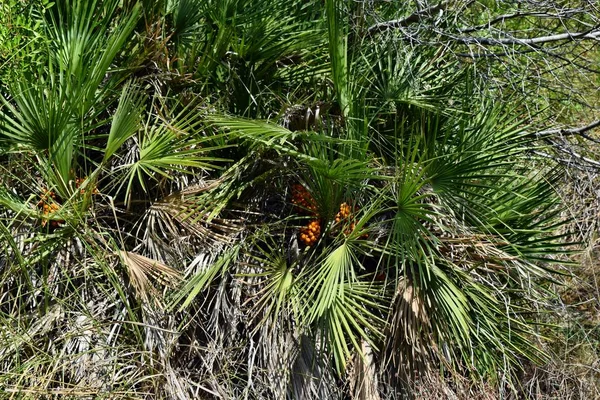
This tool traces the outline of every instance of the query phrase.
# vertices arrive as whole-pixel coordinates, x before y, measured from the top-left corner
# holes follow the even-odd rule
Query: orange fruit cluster
[[[59,208],[59,207],[57,203],[48,204],[44,203],[42,208],[44,214],[49,214],[58,210]]]
[[[295,184],[292,188],[292,202],[296,207],[302,211],[307,212],[312,215],[316,214],[317,209],[315,201],[313,197],[307,189],[303,186],[299,184]]]
[[[335,219],[336,223],[340,223],[341,221],[346,219],[350,217],[353,211],[351,206],[345,202],[340,205],[340,210],[336,215]]]
[[[303,185],[295,184],[292,188],[292,203],[302,212],[310,215],[314,217],[318,217],[316,203],[313,197],[307,189]],[[306,226],[300,229],[300,240],[307,246],[313,246],[319,238],[321,234],[321,224],[319,218],[314,218]]]
[[[42,194],[39,201],[38,200],[37,206],[41,209],[44,216],[48,216],[53,213],[59,210],[60,206],[56,201],[56,196],[55,192],[42,188]],[[50,226],[53,228],[59,227],[58,226],[65,221],[59,220],[50,220]],[[43,218],[42,222],[42,226],[45,226],[48,222],[49,218]]]
[[[301,228],[300,233],[300,239],[304,244],[308,246],[312,246],[318,239],[320,237],[321,231],[320,221],[316,219],[310,221],[306,227]]]
[[[43,187],[41,189],[42,193],[40,197],[40,199],[37,203],[38,207],[49,201],[55,201],[56,199],[56,195],[54,191],[48,190]]]
[[[354,208],[345,202],[340,205],[340,211],[336,214],[335,219],[336,224],[350,222],[348,226],[343,231],[345,235],[349,235],[355,228],[355,222],[354,218],[353,213],[358,211],[358,207],[354,206]],[[360,237],[365,239],[369,235],[365,234]]]
[[[76,178],[75,183],[77,188],[78,188],[84,183],[87,178],[88,177],[83,177],[85,178]],[[98,194],[99,192],[97,188],[95,186],[92,191],[92,194]],[[84,189],[80,189],[80,194],[84,194],[85,192],[85,190]]]

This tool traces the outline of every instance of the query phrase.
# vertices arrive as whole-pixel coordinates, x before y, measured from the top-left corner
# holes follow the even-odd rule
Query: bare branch
[[[565,136],[574,135],[578,135],[595,142],[598,143],[599,141],[585,134],[585,133],[598,127],[600,127],[600,119],[587,125],[578,128],[562,129],[558,129],[548,130],[535,133],[540,138],[546,138],[558,134]]]
[[[368,35],[379,33],[386,31],[390,29],[394,29],[407,26],[411,24],[420,22],[424,18],[430,17],[434,14],[446,9],[450,2],[450,0],[446,0],[434,6],[432,6],[423,10],[417,11],[410,15],[404,18],[395,20],[388,21],[376,24],[368,28]]]
[[[600,40],[600,30],[593,30],[593,31],[573,33],[568,32],[561,34],[537,37],[533,38],[507,38],[503,39],[497,38],[473,37],[454,37],[451,39],[467,44],[490,45],[494,46],[497,45],[522,45],[529,46],[552,42],[568,40]]]
[[[559,19],[568,18],[572,14],[577,12],[581,12],[581,10],[576,10],[572,9],[558,14],[553,14],[542,12],[519,12],[510,14],[506,14],[498,16],[494,18],[486,23],[471,27],[458,30],[462,33],[468,33],[490,28],[491,26],[504,21],[517,18],[526,17],[534,17],[542,19],[546,18],[551,19],[549,18]]]

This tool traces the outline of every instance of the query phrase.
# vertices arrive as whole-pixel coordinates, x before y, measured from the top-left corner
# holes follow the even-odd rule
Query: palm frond
[[[136,187],[141,188],[144,192],[148,192],[148,180],[173,179],[171,172],[178,172],[184,174],[191,174],[198,170],[211,170],[220,168],[219,162],[228,161],[222,158],[213,156],[211,153],[229,146],[222,144],[212,144],[219,136],[204,136],[200,128],[200,118],[196,110],[191,106],[186,107],[177,114],[171,115],[166,105],[162,103],[161,110],[154,114],[150,114],[142,129],[138,131],[136,147],[132,149],[133,153],[128,163],[120,164],[115,173],[123,178],[114,190],[118,192],[125,186],[125,202],[129,203]],[[165,117],[160,115],[164,113]]]
[[[164,264],[157,261],[133,252],[118,250],[117,254],[127,268],[128,273],[130,280],[138,295],[147,302],[152,297],[156,297],[158,293],[152,282],[153,279],[161,284],[174,287],[181,280],[181,273],[178,271]],[[161,303],[155,298],[159,304]]]
[[[180,304],[179,310],[183,310],[187,308],[203,290],[215,280],[217,276],[225,274],[229,268],[236,260],[239,254],[240,247],[237,245],[227,250],[214,261],[211,265],[188,278],[183,286],[174,294],[168,308],[173,308]]]
[[[347,117],[352,117],[350,107],[351,100],[349,96],[348,79],[348,57],[347,32],[343,31],[347,24],[344,24],[342,19],[343,11],[342,2],[338,0],[326,0],[327,23],[329,38],[329,52],[331,63],[332,76],[338,101],[342,110],[342,114]]]
[[[247,300],[252,302],[252,316],[256,323],[255,331],[262,328],[274,329],[281,312],[292,313],[298,313],[298,307],[295,287],[295,272],[296,266],[289,264],[287,255],[278,252],[273,239],[273,243],[268,242],[264,244],[264,249],[257,245],[257,255],[251,255],[250,272],[238,275],[248,279],[248,285],[260,285],[261,289]],[[253,269],[258,270],[253,273]]]
[[[110,130],[104,152],[104,162],[111,158],[123,144],[135,134],[141,126],[143,105],[145,99],[135,82],[129,82],[124,85],[122,91],[118,106],[113,117]]]
[[[355,350],[362,358],[360,341],[364,340],[377,349],[376,343],[383,338],[383,329],[385,322],[377,313],[384,309],[386,297],[377,284],[370,282],[361,282],[359,283],[347,283],[340,292],[344,295],[338,295],[318,320],[318,325],[326,336],[329,349],[333,354],[334,363],[339,374],[344,371]]]
[[[225,130],[234,137],[242,139],[252,148],[260,146],[278,151],[282,154],[286,154],[307,161],[317,161],[317,159],[301,151],[293,141],[304,134],[297,132],[292,132],[281,126],[269,122],[214,115],[208,119],[214,126]]]

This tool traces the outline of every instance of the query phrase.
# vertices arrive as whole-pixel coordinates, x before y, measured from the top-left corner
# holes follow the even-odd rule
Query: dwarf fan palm
[[[100,2],[75,1],[58,3],[40,16],[38,35],[45,40],[33,66],[26,66],[8,82],[0,111],[3,172],[0,200],[2,207],[3,234],[7,236],[3,252],[2,308],[3,328],[14,327],[14,338],[3,337],[2,370],[15,372],[3,375],[1,384],[16,388],[30,387],[40,391],[65,390],[78,385],[91,393],[114,389],[127,394],[131,390],[145,390],[145,374],[127,373],[130,362],[118,355],[133,352],[135,359],[143,363],[161,342],[152,330],[142,328],[157,315],[149,306],[161,304],[159,288],[175,286],[182,275],[164,261],[174,261],[164,250],[150,258],[138,253],[140,242],[134,235],[136,224],[152,201],[158,200],[183,183],[200,182],[203,171],[220,167],[221,159],[210,154],[222,147],[200,129],[201,114],[195,104],[183,104],[179,99],[153,96],[140,81],[128,79],[116,63],[127,59],[124,53],[141,13],[140,5],[133,6],[128,13],[122,13],[118,1]],[[107,371],[114,367],[122,371],[107,380]],[[100,360],[112,357],[120,359],[116,364]],[[49,351],[44,355],[38,351],[41,347]],[[46,316],[41,320],[36,317],[38,312]]]
[[[442,53],[433,55],[407,48],[392,37],[373,45],[368,40],[348,52],[341,29],[339,5],[331,1],[328,10],[332,75],[345,124],[331,130],[318,124],[314,133],[296,133],[237,119],[213,118],[216,126],[241,137],[259,138],[277,132],[278,141],[254,141],[269,150],[270,157],[285,157],[275,168],[293,162],[294,178],[280,180],[280,191],[287,187],[296,206],[279,209],[278,218],[256,234],[276,236],[283,247],[275,257],[273,246],[250,241],[250,253],[259,251],[258,263],[250,262],[250,269],[265,271],[248,275],[241,263],[241,275],[260,277],[272,270],[262,290],[247,292],[267,312],[260,322],[274,327],[291,317],[300,333],[313,337],[326,360],[330,353],[339,373],[344,371],[352,355],[366,342],[406,377],[437,365],[450,372],[492,377],[506,365],[516,366],[522,357],[539,361],[545,356],[530,340],[536,334],[527,314],[533,312],[529,304],[542,296],[554,253],[564,251],[556,232],[558,204],[551,185],[553,171],[546,176],[531,171],[532,160],[529,150],[537,144],[515,116],[476,95],[470,71],[445,60]],[[311,221],[310,241],[289,228],[294,221]],[[276,319],[272,314],[274,306],[288,311]],[[423,66],[419,57],[436,59]],[[340,204],[351,205],[344,216]],[[326,133],[340,138],[325,140]],[[265,187],[265,197],[272,190]]]
[[[115,2],[60,2],[45,14],[39,29],[47,48],[39,53],[39,62],[8,85],[0,114],[4,172],[0,194],[2,213],[2,325],[16,332],[0,354],[5,384],[58,389],[73,387],[127,394],[149,392],[190,399],[199,391],[233,397],[332,396],[342,392],[339,376],[376,383],[375,373],[385,381],[404,380],[439,367],[446,374],[493,378],[506,365],[515,366],[522,357],[538,361],[545,356],[534,344],[533,305],[543,294],[555,253],[561,252],[561,237],[556,234],[558,205],[550,183],[555,171],[534,172],[530,149],[537,144],[517,117],[477,92],[472,70],[451,61],[443,51],[412,48],[392,35],[377,38],[363,37],[346,17],[356,11],[339,1],[328,0],[322,15],[306,5],[258,1],[250,12],[241,12],[251,2],[182,0],[157,4],[151,12],[137,4],[122,8]],[[307,101],[303,123],[278,125],[274,115],[286,120],[287,106]],[[145,29],[146,38],[134,37],[135,28]],[[128,77],[126,71],[136,71],[137,79]]]

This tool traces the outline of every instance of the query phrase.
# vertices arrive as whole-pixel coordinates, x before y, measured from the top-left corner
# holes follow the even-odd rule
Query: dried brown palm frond
[[[416,286],[412,284],[408,278],[401,278],[398,284],[389,326],[389,335],[390,339],[387,344],[388,361],[399,370],[398,374],[401,379],[406,380],[418,374],[423,375],[435,364],[437,348],[433,334],[433,328],[427,310],[423,294],[419,292]]]
[[[293,349],[293,357],[294,361],[292,366],[288,391],[288,398],[297,399],[338,399],[343,398],[342,388],[336,383],[336,377],[326,359],[327,355],[320,352],[318,340],[318,334],[313,337],[306,335],[300,335],[296,341],[296,344]]]
[[[503,239],[484,234],[471,234],[467,235],[457,235],[453,237],[440,237],[440,252],[444,258],[465,270],[472,270],[476,268],[480,271],[491,272],[506,269],[506,264],[520,259],[504,251],[499,247],[508,245]]]
[[[178,192],[170,195],[165,198],[167,199],[174,197],[187,196],[196,195],[204,192],[208,192],[216,188],[223,182],[223,177],[218,179],[214,179],[206,181],[202,181],[196,184],[187,185]]]
[[[378,384],[377,367],[374,353],[368,342],[361,340],[361,354],[355,354],[353,361],[348,370],[347,378],[350,383],[350,389],[352,394],[352,398],[358,400],[380,400],[381,398],[378,388]]]
[[[493,385],[485,382],[479,382],[475,380],[471,380],[458,376],[454,377],[450,380],[445,378],[439,374],[427,374],[429,375],[420,376],[407,382],[406,388],[403,391],[402,396],[397,398],[425,400],[437,400],[441,399],[456,400],[468,399],[475,400],[493,400],[506,398],[513,399],[514,393],[506,392],[499,393]]]
[[[223,181],[219,179],[188,186],[153,203],[146,211],[138,225],[136,234],[141,240],[144,253],[163,262],[170,262],[194,255],[197,251],[199,246],[205,248],[209,246],[213,248],[232,244],[235,238],[243,229],[243,219],[220,218],[220,214],[226,203],[214,197],[212,191],[220,186]]]
[[[248,365],[252,365],[254,372],[252,380],[266,388],[272,393],[274,398],[285,398],[285,394],[289,384],[292,363],[296,348],[296,342],[294,338],[294,331],[289,321],[285,321],[285,318],[281,318],[278,322],[273,323],[273,328],[264,325],[257,336],[260,338],[253,347],[253,351],[249,355]]]
[[[161,305],[161,301],[157,297],[159,293],[152,281],[156,281],[162,285],[170,287],[174,287],[181,279],[181,273],[178,271],[162,263],[144,256],[131,252],[119,250],[117,254],[121,259],[127,268],[128,275],[131,283],[139,297],[148,303],[152,297],[156,305]]]
[[[235,220],[219,218],[210,218],[210,211],[198,209],[197,203],[192,200],[174,201],[160,201],[155,203],[150,207],[149,212],[154,214],[154,218],[163,218],[164,221],[169,223],[171,228],[176,227],[176,222],[181,227],[199,239],[231,244],[234,236],[242,230],[241,220]],[[170,232],[176,232],[174,228]]]
[[[62,367],[62,372],[65,376],[69,376],[81,388],[88,388],[101,389],[107,385],[106,376],[110,373],[111,363],[110,357],[118,353],[108,341],[110,330],[98,324],[94,318],[101,317],[99,310],[112,308],[108,300],[96,299],[97,303],[87,311],[96,312],[92,314],[73,312],[66,325],[67,329],[63,330],[64,343],[61,350],[65,355],[65,361]]]

